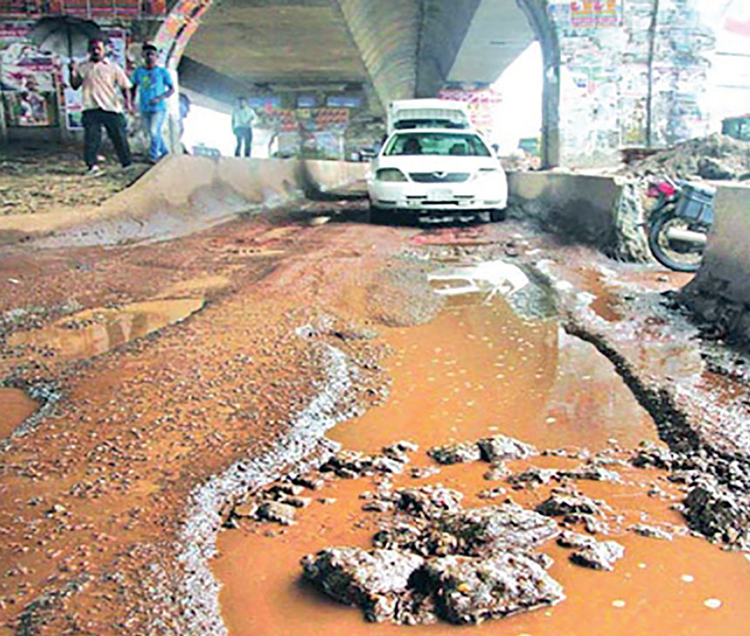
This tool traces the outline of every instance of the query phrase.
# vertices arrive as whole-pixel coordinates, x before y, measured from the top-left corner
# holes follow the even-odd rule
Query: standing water
[[[24,422],[24,420],[34,413],[39,406],[36,401],[30,398],[25,392],[20,389],[14,388],[0,388],[0,439],[8,437],[12,432],[16,428]]]
[[[397,352],[389,361],[393,385],[389,402],[335,428],[328,435],[348,449],[377,453],[382,446],[404,439],[417,443],[421,450],[411,456],[413,466],[437,466],[423,452],[430,447],[502,434],[545,449],[605,451],[609,448],[632,449],[644,440],[659,444],[653,420],[641,408],[608,361],[587,344],[565,334],[555,321],[524,321],[500,298],[489,304],[453,302],[433,323],[414,328],[384,330],[384,336]],[[467,628],[467,633],[502,635],[565,636],[600,634],[629,636],[721,634],[727,636],[746,634],[750,611],[746,588],[750,565],[742,555],[725,552],[701,539],[678,534],[670,541],[648,538],[620,530],[597,540],[615,540],[625,547],[625,555],[612,572],[598,572],[571,564],[568,551],[553,544],[541,546],[555,561],[548,573],[564,587],[567,599],[558,605]],[[309,633],[348,634],[455,634],[456,627],[445,623],[415,627],[365,623],[360,610],[335,603],[301,579],[300,557],[328,547],[352,546],[369,549],[379,514],[362,511],[361,492],[375,489],[371,479],[335,480],[308,496],[317,498],[298,515],[299,524],[286,528],[243,520],[239,529],[224,532],[218,540],[219,556],[213,563],[214,574],[223,586],[220,596],[223,618],[231,636],[296,636]],[[682,496],[660,471],[617,466],[624,483],[576,482],[577,488],[587,496],[604,499],[623,519],[622,528],[638,523],[683,525],[681,516],[669,507]],[[514,501],[531,509],[549,495],[549,487],[513,491],[506,482],[485,480],[486,462],[441,466],[439,473],[419,480],[403,474],[394,477],[394,487],[440,484],[464,492],[464,508],[489,505],[476,494],[500,485]],[[506,463],[514,473],[529,467],[574,468],[582,462],[555,454]],[[645,491],[658,488],[661,496],[648,496]]]

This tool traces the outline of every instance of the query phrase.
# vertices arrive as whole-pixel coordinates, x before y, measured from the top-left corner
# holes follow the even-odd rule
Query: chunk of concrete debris
[[[707,482],[695,485],[689,492],[684,502],[685,509],[684,513],[690,528],[699,532],[710,539],[723,541],[731,545],[744,546],[750,545],[750,498],[746,495],[738,495],[727,489]]]
[[[279,483],[269,487],[265,491],[265,495],[279,499],[284,496],[298,496],[304,491],[304,487],[293,483]]]
[[[397,508],[414,516],[425,518],[435,518],[447,512],[453,512],[459,510],[461,506],[460,502],[463,498],[463,494],[455,490],[439,486],[432,486],[428,485],[416,488],[402,488],[395,491],[392,496],[394,502]]]
[[[479,448],[475,443],[464,442],[463,443],[441,446],[430,448],[426,453],[436,461],[441,464],[447,465],[459,463],[468,463],[480,460],[480,452]]]
[[[577,551],[570,555],[570,561],[578,565],[596,570],[605,571],[610,571],[614,569],[614,563],[624,555],[625,550],[623,546],[613,541],[607,541],[605,542],[598,542]]]
[[[601,466],[588,464],[585,464],[572,470],[563,470],[558,472],[559,476],[571,479],[578,480],[604,481],[614,483],[621,483],[622,481],[620,474],[612,470],[606,469]]]
[[[425,530],[425,525],[417,520],[415,523],[401,523],[396,525],[391,528],[377,532],[372,539],[373,547],[382,549],[397,550],[407,550],[430,557],[431,553],[429,550],[422,551],[418,546]]]
[[[290,481],[295,484],[311,490],[318,490],[322,489],[325,485],[325,480],[317,476],[297,476]]]
[[[477,556],[508,549],[521,549],[528,550],[557,536],[560,531],[558,524],[552,519],[514,504],[505,504],[462,511],[454,514],[446,514],[438,520],[438,526],[441,531],[456,536],[458,553]]]
[[[497,481],[505,479],[512,474],[511,472],[503,462],[498,463],[493,465],[482,477],[486,480],[493,481]]]
[[[401,596],[407,593],[410,579],[416,570],[422,566],[425,560],[416,555],[398,551],[378,549],[367,551],[358,548],[345,547],[324,549],[313,555],[306,555],[301,561],[304,576],[320,588],[333,599],[346,604],[358,606],[364,610],[366,619],[373,622],[380,622],[395,619],[397,607]]]
[[[505,495],[507,491],[502,487],[496,487],[489,489],[485,489],[477,493],[477,498],[482,499],[496,499]]]
[[[537,455],[538,451],[535,447],[502,435],[497,435],[492,437],[481,439],[476,443],[480,450],[482,459],[491,463],[497,463],[504,460],[509,460],[524,459],[533,455]]]
[[[385,446],[381,449],[384,456],[394,459],[403,463],[407,463],[409,460],[408,453],[417,451],[419,447],[414,443],[402,440],[390,445]]]
[[[649,442],[642,442],[635,456],[631,457],[631,462],[635,467],[642,468],[655,468],[668,470],[672,468],[675,461],[675,457],[669,449]]]
[[[588,536],[565,530],[557,537],[557,542],[561,547],[575,549],[581,549],[590,547],[596,543],[594,539]]]
[[[323,472],[332,472],[342,478],[349,479],[376,474],[391,474],[403,472],[404,466],[409,460],[408,456],[402,453],[398,455],[395,444],[391,456],[383,455],[368,455],[359,451],[345,450],[340,451],[319,468]]]
[[[553,479],[558,477],[558,471],[554,469],[531,468],[521,472],[510,476],[507,481],[515,488],[535,488],[539,486],[547,484]]]
[[[372,467],[376,473],[391,474],[399,474],[403,472],[405,463],[409,461],[406,455],[404,460],[400,460],[384,456],[372,457]]]
[[[667,531],[657,527],[643,524],[638,524],[629,528],[629,530],[641,536],[645,537],[671,541],[674,535]]]
[[[528,556],[511,553],[499,553],[488,559],[462,556],[450,556],[429,561],[419,573],[424,576],[426,586],[434,591],[435,610],[441,618],[455,624],[479,624],[488,619],[495,619],[545,606],[553,605],[565,599],[562,586],[548,575],[545,569]]]
[[[374,538],[374,546],[382,548],[407,550],[426,557],[452,555],[481,556],[492,556],[495,552],[511,550],[530,550],[548,540],[555,538],[561,530],[554,520],[511,503],[443,514],[430,520],[415,519],[413,523],[401,523],[392,528],[378,532]]]
[[[594,500],[582,495],[572,494],[567,495],[559,494],[554,494],[537,506],[536,511],[543,515],[550,516],[561,516],[577,514],[602,515],[602,508]]]
[[[256,514],[257,519],[263,521],[269,521],[278,523],[282,525],[294,525],[296,522],[296,507],[287,504],[275,501],[269,501],[261,504],[258,508]]]
[[[369,501],[364,504],[361,509],[364,511],[373,512],[385,512],[393,509],[393,503],[383,500],[378,499]]]
[[[415,479],[423,479],[432,475],[437,474],[441,472],[439,468],[434,466],[427,466],[425,467],[412,467],[410,470],[410,476]]]
[[[310,505],[312,500],[311,498],[295,496],[284,496],[277,500],[281,503],[286,504],[298,509],[305,508]]]
[[[610,529],[608,524],[596,516],[591,514],[584,514],[578,513],[576,514],[566,515],[563,520],[565,524],[569,524],[574,525],[579,524],[583,524],[586,532],[593,535],[600,534],[609,534]]]

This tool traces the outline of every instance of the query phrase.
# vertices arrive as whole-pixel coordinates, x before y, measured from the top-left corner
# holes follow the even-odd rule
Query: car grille
[[[423,183],[453,183],[464,182],[468,180],[470,176],[470,173],[454,173],[432,172],[420,172],[416,173],[410,173],[410,177],[414,182]]]

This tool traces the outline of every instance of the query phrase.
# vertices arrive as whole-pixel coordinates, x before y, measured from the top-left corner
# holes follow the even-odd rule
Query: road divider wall
[[[100,245],[167,239],[190,234],[242,214],[280,206],[315,192],[329,192],[365,177],[366,164],[334,161],[227,158],[211,158],[182,155],[165,158],[131,186],[100,205],[58,209],[48,214],[0,217],[0,245],[32,241],[41,247]]]
[[[682,290],[681,297],[700,318],[714,326],[717,336],[730,336],[738,339],[746,344],[750,343],[750,186],[735,184],[719,185],[715,202],[715,223],[709,238],[701,267],[693,280]]]
[[[627,261],[650,261],[645,233],[640,225],[644,216],[638,185],[628,180],[614,177],[555,172],[523,172],[509,173],[509,216],[534,221],[544,229],[560,236],[563,240],[582,243],[596,247],[609,256]]]

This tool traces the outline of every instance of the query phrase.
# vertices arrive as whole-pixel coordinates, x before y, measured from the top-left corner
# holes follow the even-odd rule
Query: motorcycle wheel
[[[659,216],[651,225],[648,238],[649,246],[655,258],[663,265],[673,270],[683,272],[694,272],[698,270],[702,261],[704,248],[697,248],[693,245],[678,241],[671,243],[667,235],[669,228],[676,227],[696,231],[707,232],[708,228],[703,227],[697,228],[692,224],[670,211]]]

